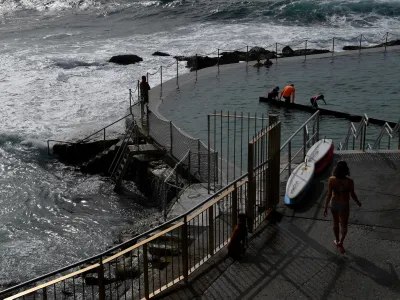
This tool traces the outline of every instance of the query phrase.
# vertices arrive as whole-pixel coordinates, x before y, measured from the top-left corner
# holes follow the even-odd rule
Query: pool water
[[[258,68],[242,63],[233,68],[221,68],[213,73],[209,73],[180,85],[178,89],[166,96],[159,110],[162,115],[176,124],[194,137],[207,141],[207,115],[214,112],[254,114],[266,116],[271,113],[278,114],[282,124],[282,143],[302,124],[310,117],[310,113],[282,108],[277,108],[264,103],[259,103],[259,97],[267,95],[268,90],[276,86],[282,90],[284,86],[293,83],[296,89],[295,103],[308,104],[311,97],[318,93],[324,93],[327,105],[321,104],[324,108],[347,112],[357,115],[365,113],[370,117],[395,122],[399,120],[400,105],[398,84],[400,76],[397,70],[400,68],[400,49],[393,49],[386,51],[353,53],[332,58],[309,58],[304,62],[303,58],[295,60],[280,60],[269,68]],[[334,139],[335,146],[343,142],[349,127],[349,121],[329,116],[321,116],[320,136]],[[370,125],[367,132],[367,142],[372,143],[378,136],[379,126]]]

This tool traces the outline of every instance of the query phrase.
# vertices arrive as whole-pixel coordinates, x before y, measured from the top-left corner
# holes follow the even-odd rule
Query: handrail
[[[319,139],[319,122],[320,112],[318,109],[314,114],[299,127],[286,141],[280,148],[280,153],[288,145],[288,162],[283,167],[279,174],[282,174],[288,168],[288,176],[290,176],[292,170],[291,165],[293,160],[303,151],[303,156],[305,159],[306,155],[307,148],[310,143]],[[292,141],[294,138],[301,131],[303,131],[303,140],[302,147],[292,156]],[[308,124],[314,120],[313,127],[313,133],[310,139]],[[315,133],[314,131],[315,125],[316,126]]]
[[[39,281],[58,274],[70,269],[101,258],[127,246],[133,246],[132,243],[155,232],[159,230],[164,230],[166,226],[178,221],[186,216],[188,216],[202,206],[216,197],[223,193],[235,184],[241,181],[249,175],[246,173],[241,176],[219,190],[214,194],[210,196],[200,203],[191,209],[184,213],[167,221],[162,224],[147,231],[139,235],[109,249],[103,252],[88,258],[67,266],[51,272],[35,278],[19,284],[4,290],[0,291],[0,296],[7,294],[18,289]],[[34,290],[40,289],[39,287]]]
[[[59,140],[49,139],[47,141],[48,154],[51,155],[50,150],[50,142],[54,142],[68,144],[74,145],[83,143],[84,142],[91,137],[101,132],[102,130],[104,133],[104,141],[105,139],[105,130],[113,125],[130,116],[134,114],[129,113],[129,114],[121,118],[106,126],[92,134],[80,140],[76,141],[63,141]],[[141,103],[139,102],[137,102],[130,106],[130,111],[131,109],[131,108]]]
[[[117,169],[120,163],[122,157],[128,145],[128,143],[131,138],[136,126],[137,126],[135,121],[133,118],[133,120],[125,135],[120,147],[117,151],[116,155],[115,155],[111,164],[108,171],[111,175],[111,177],[113,176]]]
[[[389,138],[388,143],[388,149],[390,149],[390,145],[391,139],[393,139],[397,133],[398,134],[400,131],[400,119],[393,129],[386,121],[372,147],[369,144],[370,149],[378,149],[380,148],[381,140],[386,132],[387,133]]]
[[[350,136],[353,136],[353,150],[354,148],[355,142],[359,137],[361,133],[362,135],[360,142],[360,148],[361,150],[365,150],[366,129],[369,124],[369,119],[365,112],[362,118],[357,127],[357,129],[353,122],[350,123],[348,131],[345,140],[343,144],[341,142],[339,145],[339,150],[348,150],[348,147]]]

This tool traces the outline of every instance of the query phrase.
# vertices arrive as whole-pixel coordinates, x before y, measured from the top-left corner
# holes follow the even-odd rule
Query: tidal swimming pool
[[[400,49],[392,49],[385,52],[383,50],[378,52],[355,51],[347,55],[343,55],[332,58],[309,58],[304,62],[303,58],[290,61],[280,60],[269,68],[258,68],[242,63],[233,68],[215,68],[215,72],[197,76],[197,80],[189,80],[182,84],[174,91],[165,97],[159,111],[163,116],[172,121],[191,135],[207,142],[207,115],[216,111],[257,114],[266,116],[271,113],[278,114],[282,124],[282,143],[311,115],[305,112],[273,107],[265,103],[259,103],[259,96],[266,96],[268,91],[275,86],[279,86],[281,91],[287,84],[294,83],[296,90],[295,103],[309,104],[309,99],[317,93],[323,93],[328,105],[320,104],[323,108],[347,112],[357,115],[365,113],[370,117],[396,122],[399,118],[400,106],[398,82],[400,78],[399,72],[400,64]],[[349,126],[349,121],[327,116],[321,116],[321,136],[333,139],[336,145],[343,142]],[[370,125],[367,136],[367,142],[373,142],[376,138],[381,127]]]

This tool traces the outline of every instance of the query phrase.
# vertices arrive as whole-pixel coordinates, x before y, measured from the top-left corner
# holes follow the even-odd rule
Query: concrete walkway
[[[344,245],[347,252],[342,256],[333,242],[333,238],[331,216],[323,218],[323,206],[330,170],[320,177],[315,179],[314,186],[304,207],[295,211],[284,207],[278,208],[284,216],[279,223],[265,223],[252,238],[248,251],[241,261],[234,261],[226,256],[226,250],[222,251],[200,269],[190,276],[189,284],[180,284],[159,295],[156,299],[400,299],[400,152],[390,154],[356,153],[335,155],[335,160],[344,159],[348,162],[355,183],[356,191],[362,204],[360,209],[352,202],[348,236]]]

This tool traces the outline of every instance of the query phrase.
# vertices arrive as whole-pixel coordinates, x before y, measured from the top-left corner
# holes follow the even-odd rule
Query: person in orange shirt
[[[293,84],[291,84],[287,86],[282,90],[280,97],[280,101],[282,98],[282,96],[285,100],[285,103],[290,103],[290,99],[292,95],[292,103],[294,103],[295,95],[295,89]]]

